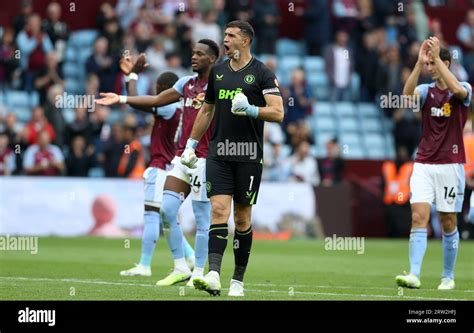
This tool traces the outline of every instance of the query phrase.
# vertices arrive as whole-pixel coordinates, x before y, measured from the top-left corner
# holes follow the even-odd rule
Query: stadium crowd
[[[336,136],[325,142],[326,157],[316,159],[312,153],[314,134],[308,118],[318,111],[318,100],[307,71],[299,67],[291,70],[289,77],[278,77],[279,62],[276,46],[285,16],[276,0],[247,1],[203,0],[118,0],[114,6],[104,1],[96,15],[96,29],[98,33],[84,66],[84,94],[98,97],[99,92],[111,91],[119,93],[124,92],[124,80],[118,64],[124,50],[129,50],[133,57],[142,52],[147,55],[148,70],[140,76],[138,88],[140,94],[153,94],[153,82],[160,73],[171,71],[180,76],[190,74],[191,47],[194,41],[205,37],[221,43],[225,22],[236,19],[249,20],[255,28],[258,37],[253,50],[265,60],[268,67],[276,72],[285,98],[286,115],[283,125],[265,124],[265,165],[263,179],[271,181],[297,181],[329,186],[342,180],[344,168],[343,156]],[[1,27],[0,62],[0,86],[3,92],[12,89],[39,93],[39,101],[31,110],[30,120],[25,123],[18,121],[15,111],[0,104],[0,174],[136,177],[147,162],[152,117],[123,106],[119,111],[96,105],[92,113],[85,107],[75,107],[73,119],[68,122],[54,101],[66,91],[63,63],[71,32],[61,13],[64,8],[54,1],[47,6],[47,17],[39,17],[31,0],[21,2],[21,10],[8,26]],[[292,1],[296,6],[287,8],[305,26],[301,34],[290,38],[304,42],[304,55],[322,57],[330,88],[328,100],[378,103],[379,96],[387,93],[400,94],[417,56],[420,42],[429,35],[436,36],[457,54],[451,68],[459,80],[474,83],[474,9],[467,10],[465,19],[459,22],[456,45],[447,45],[444,41],[441,20],[427,18],[425,6],[443,6],[445,1],[319,0]],[[392,119],[395,145],[405,147],[412,157],[420,134],[420,117],[406,109],[385,109],[385,117]],[[351,78],[354,72],[361,78],[357,93],[351,94]],[[424,71],[420,84],[431,79]],[[22,57],[14,56],[18,49]],[[121,117],[112,116],[120,111]]]

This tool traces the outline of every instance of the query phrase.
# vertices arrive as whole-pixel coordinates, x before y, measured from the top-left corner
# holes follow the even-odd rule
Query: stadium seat
[[[67,123],[72,123],[75,117],[75,110],[73,109],[63,109],[62,113],[65,121]]]
[[[16,107],[11,109],[16,116],[18,122],[26,123],[30,121],[31,119],[31,115],[32,113],[31,108],[23,107]]]
[[[313,72],[321,72],[325,70],[325,62],[324,58],[316,56],[306,56],[304,60],[304,68],[307,73],[310,74]]]
[[[360,146],[352,145],[350,146],[348,146],[347,149],[344,149],[344,147],[341,147],[341,153],[344,159],[363,159],[367,156],[366,155],[364,151]]]
[[[30,98],[29,94],[25,91],[13,90],[6,90],[5,95],[5,101],[6,105],[12,108],[15,108],[20,107],[26,108],[30,107]]]
[[[299,55],[299,56],[304,54],[304,45],[300,42],[293,40],[285,38],[281,39],[279,39],[276,44],[276,52],[279,57],[287,55]]]
[[[363,132],[382,132],[383,130],[383,125],[381,121],[377,118],[373,118],[372,117],[368,118],[361,118],[361,128]]]
[[[97,30],[79,30],[79,31],[72,32],[68,42],[71,46],[78,48],[88,47],[92,47],[95,40],[97,38],[98,34]]]
[[[385,153],[384,149],[379,147],[371,147],[371,148],[367,150],[367,154],[368,158],[373,159],[379,160],[383,160],[387,159],[387,155]]]
[[[338,128],[339,132],[358,132],[360,129],[360,125],[358,119],[355,117],[342,117],[338,122]]]
[[[94,168],[89,169],[88,176],[91,177],[100,178],[105,177],[105,173],[103,169],[98,167],[94,167]]]
[[[319,102],[320,101],[329,101],[330,99],[330,90],[328,86],[324,85],[313,85],[312,88],[313,94]]]
[[[315,117],[316,123],[316,130],[322,132],[334,132],[336,129],[336,125],[334,120],[333,117],[329,116],[330,117],[320,115],[320,116]]]
[[[313,103],[312,107],[313,111],[313,115],[320,116],[318,115],[323,115],[328,116],[333,114],[332,109],[332,105],[331,103],[323,102],[315,102],[317,103]]]
[[[77,53],[77,58],[76,58],[79,64],[79,66],[84,66],[84,65],[89,57],[92,53],[92,48],[86,48],[79,50]]]
[[[355,104],[354,104],[350,102],[339,102],[335,104],[335,108],[334,109],[337,116],[341,117],[354,116],[356,115],[355,108]]]
[[[341,149],[344,148],[341,146],[346,145],[348,145],[349,149],[352,147],[356,146],[360,147],[361,146],[361,142],[360,135],[356,133],[348,133],[342,132],[344,133],[340,133],[339,138]]]
[[[298,56],[291,55],[287,55],[278,59],[278,61],[277,61],[279,69],[283,71],[288,73],[291,79],[291,72],[302,64],[301,62],[301,58]]]
[[[325,147],[326,142],[327,142],[335,137],[337,137],[336,132],[317,132],[315,135],[315,142],[318,147]]]
[[[70,94],[77,94],[82,93],[84,88],[78,80],[71,79],[67,79],[65,82],[65,91]]]
[[[309,85],[314,86],[328,86],[329,82],[329,80],[326,73],[324,72],[310,72],[312,73],[307,73],[306,78],[308,82]]]
[[[375,133],[365,133],[363,136],[364,143],[366,148],[368,151],[372,149],[380,149],[384,150],[386,145],[385,137],[381,134]]]
[[[76,79],[80,77],[81,75],[81,71],[82,73],[85,69],[77,65],[76,63],[72,62],[65,62],[62,67],[62,69],[63,73],[66,78],[71,78]]]
[[[374,103],[359,103],[357,107],[357,112],[360,116],[367,117],[378,117],[381,113],[377,107]]]

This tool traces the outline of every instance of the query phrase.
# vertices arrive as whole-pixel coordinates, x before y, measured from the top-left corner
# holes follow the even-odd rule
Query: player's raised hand
[[[120,59],[119,64],[119,66],[124,75],[128,75],[132,72],[133,64],[130,56],[124,56]]]
[[[146,61],[146,55],[143,53],[141,53],[135,62],[131,71],[138,74],[142,72],[143,70],[149,66],[149,65]]]
[[[429,52],[429,47],[428,40],[424,40],[422,43],[422,45],[420,46],[418,58],[418,62],[420,62],[423,64],[425,64],[429,59],[428,50]]]
[[[119,95],[118,95],[114,93],[100,93],[100,97],[101,96],[104,98],[97,99],[96,98],[95,103],[102,105],[107,105],[105,106],[117,104],[119,103]]]
[[[187,142],[186,147],[181,156],[181,164],[182,164],[187,167],[193,169],[195,169],[197,165],[196,164],[198,160],[197,156],[195,154],[195,150],[197,146],[198,143],[199,142],[191,138],[189,138]]]
[[[438,58],[440,53],[440,42],[438,38],[436,37],[430,37],[428,40],[428,42],[430,54],[433,58]]]
[[[253,118],[257,118],[258,116],[259,110],[258,112],[258,107],[249,104],[247,97],[242,93],[237,93],[233,99],[232,102],[231,112],[235,115],[240,116],[248,116]]]

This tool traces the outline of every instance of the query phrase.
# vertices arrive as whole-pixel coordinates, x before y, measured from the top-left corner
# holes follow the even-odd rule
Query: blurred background
[[[133,179],[118,166],[127,155],[123,147],[136,139],[140,142],[147,162],[153,118],[126,106],[112,108],[95,106],[93,110],[73,105],[57,107],[57,95],[98,96],[99,92],[125,93],[124,79],[117,62],[126,49],[134,56],[144,52],[150,65],[138,80],[138,94],[153,94],[154,82],[160,73],[171,70],[179,76],[191,74],[190,64],[192,44],[203,37],[222,43],[225,23],[237,19],[248,20],[256,30],[253,54],[275,72],[284,95],[286,116],[283,124],[266,123],[263,183],[254,215],[258,238],[322,237],[326,235],[381,237],[407,237],[410,227],[409,189],[404,188],[402,199],[392,194],[389,183],[403,184],[407,179],[399,170],[410,170],[421,131],[420,114],[409,109],[381,107],[381,97],[399,94],[417,59],[420,42],[429,36],[437,36],[453,55],[451,70],[459,80],[474,83],[474,1],[470,0],[232,0],[170,0],[68,1],[25,0],[1,3],[0,15],[0,176],[0,225],[0,234],[139,236],[141,231],[143,208],[143,179]],[[467,216],[473,179],[474,140],[471,123],[472,112],[465,130],[467,185],[464,212],[458,215],[462,238],[474,238],[474,227]],[[193,216],[187,202],[181,210],[182,225],[188,233],[193,230]],[[439,239],[441,231],[434,213],[429,236]],[[418,83],[431,82],[426,70]]]

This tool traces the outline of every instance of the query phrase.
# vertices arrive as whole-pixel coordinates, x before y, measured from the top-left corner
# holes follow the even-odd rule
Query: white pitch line
[[[152,287],[158,289],[155,285],[138,283],[128,283],[107,281],[95,280],[72,279],[62,278],[64,279],[41,278],[13,277],[0,277],[0,279],[9,280],[32,281],[39,281],[62,282],[82,283],[89,284],[129,286]],[[390,295],[368,294],[358,294],[338,293],[316,292],[293,291],[294,294],[327,296],[343,296],[367,298],[368,297],[378,298],[405,299],[435,300],[468,300],[466,299],[438,298],[431,297],[411,296],[394,296]],[[279,293],[289,295],[288,291],[280,290],[271,290],[249,289],[246,291],[261,293]],[[164,287],[159,289],[164,291]],[[227,288],[222,288],[222,290],[227,290]]]
[[[328,289],[332,288],[337,289],[361,289],[384,290],[396,290],[399,288],[396,286],[392,287],[394,288],[386,287],[381,287],[359,286],[356,287],[352,286],[339,286],[317,285],[296,285],[285,283],[287,284],[270,284],[272,283],[266,284],[249,284],[251,283],[245,285],[254,286],[269,286],[282,287],[284,286],[296,288],[322,288],[322,289],[326,288]],[[473,293],[474,290],[457,290],[455,289],[451,291],[458,292],[464,292]],[[437,289],[428,289],[424,288],[421,290],[428,291],[437,291]]]

